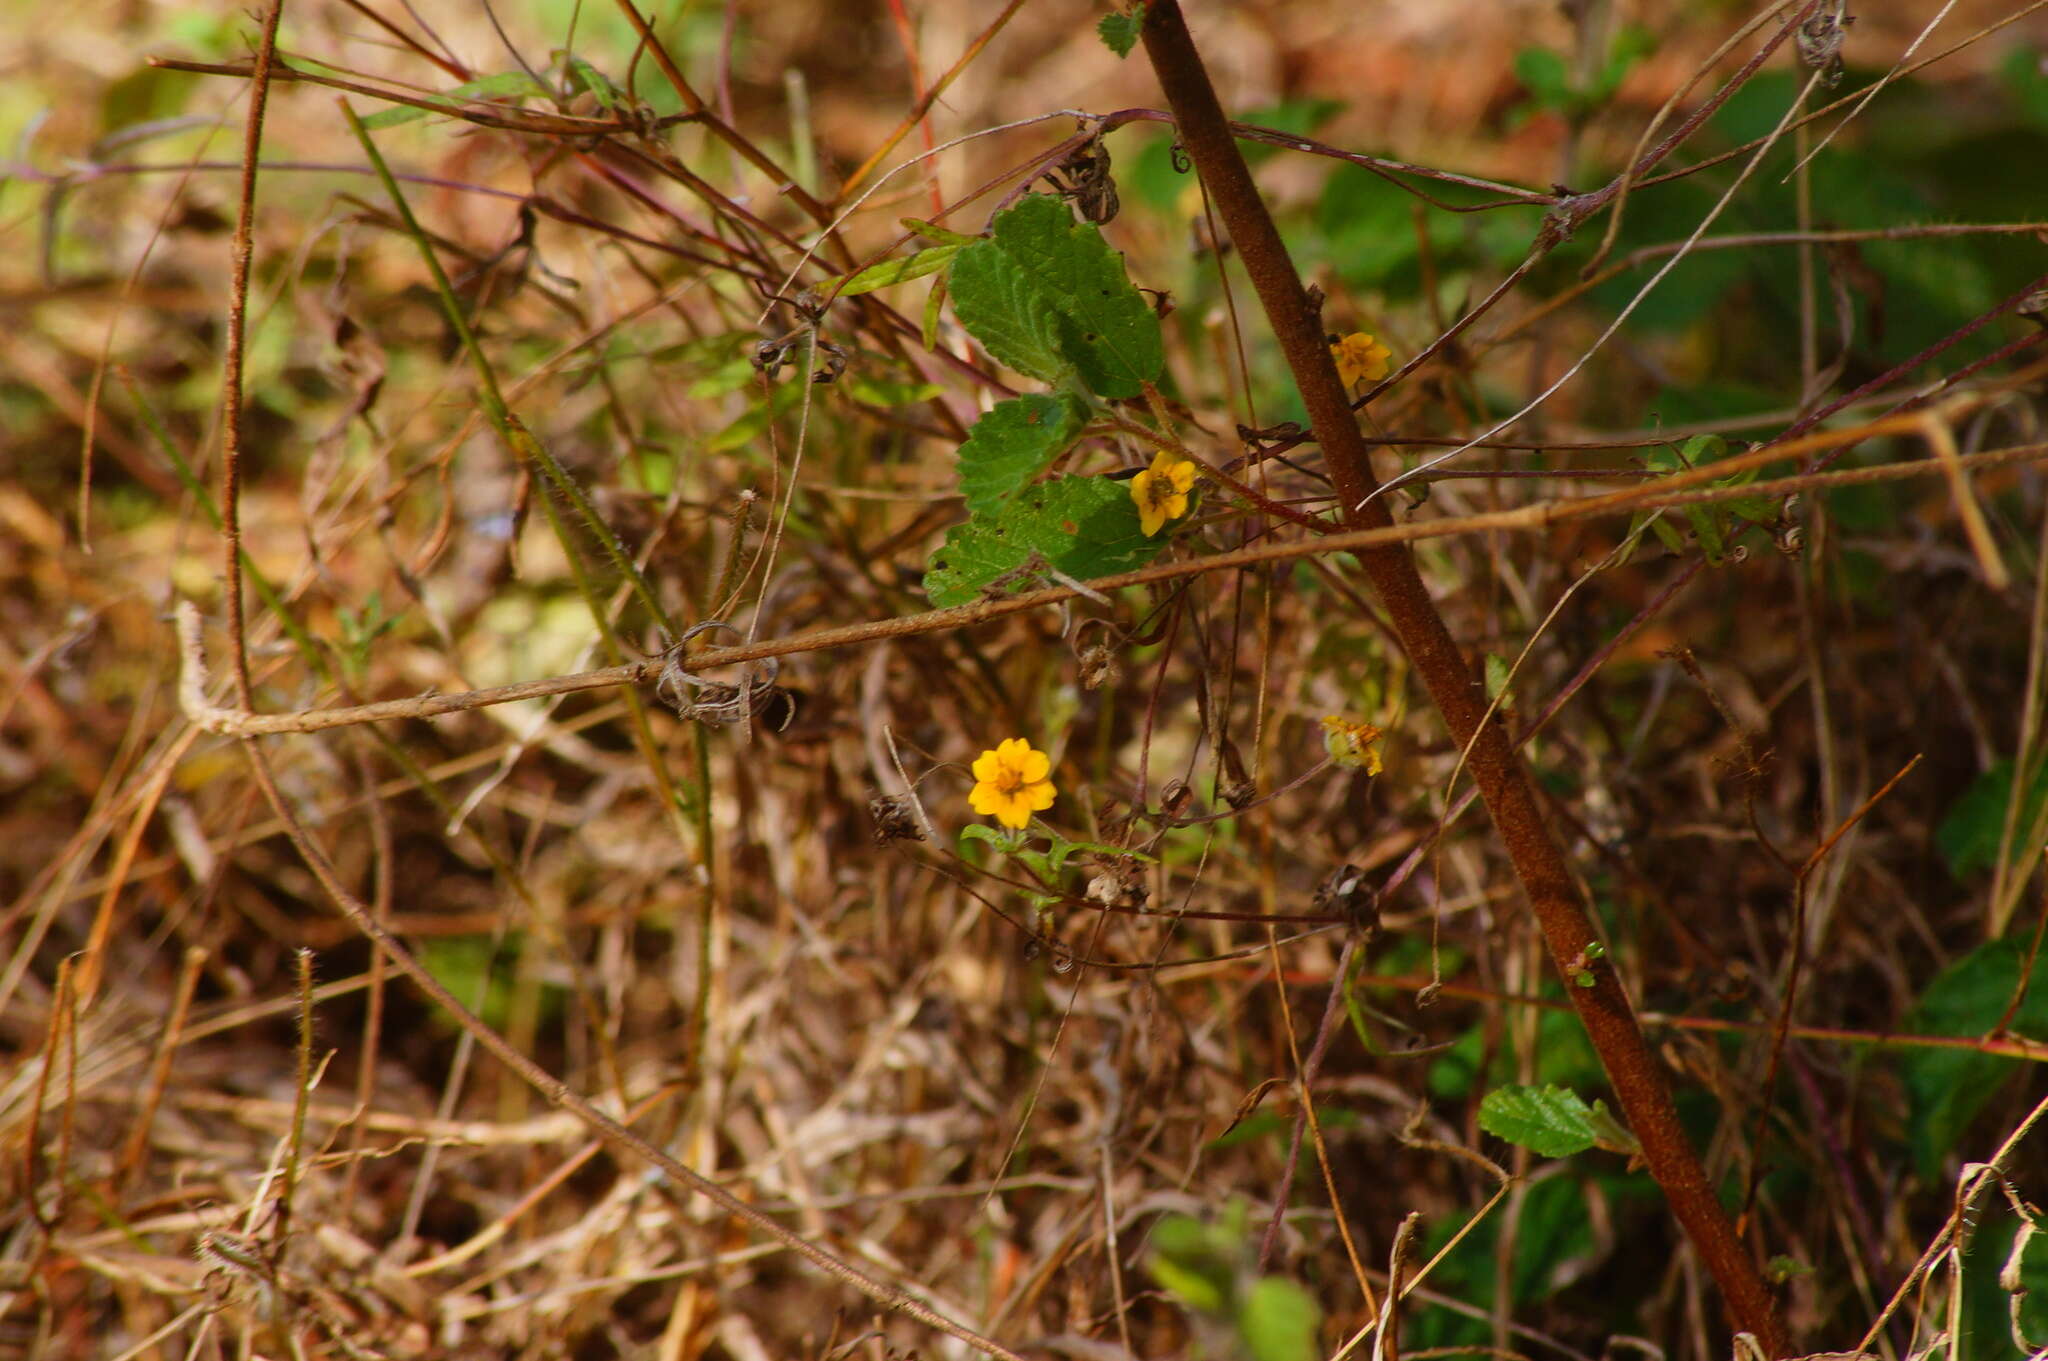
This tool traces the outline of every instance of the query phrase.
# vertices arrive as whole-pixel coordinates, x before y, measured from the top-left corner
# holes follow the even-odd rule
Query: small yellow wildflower
[[[1168,520],[1180,517],[1186,513],[1197,470],[1194,464],[1163,449],[1156,456],[1150,468],[1140,472],[1131,480],[1130,493],[1138,511],[1143,532],[1148,537],[1156,535]]]
[[[1382,771],[1382,763],[1377,744],[1382,735],[1381,730],[1371,724],[1352,721],[1337,715],[1329,715],[1321,719],[1326,750],[1334,763],[1343,768],[1363,769],[1368,776],[1377,776]]]
[[[1332,342],[1330,349],[1341,379],[1348,386],[1363,382],[1377,381],[1385,377],[1389,369],[1390,350],[1369,333],[1355,332]]]
[[[1029,822],[1033,813],[1051,807],[1057,792],[1049,778],[1050,762],[1046,754],[1033,749],[1025,739],[1011,738],[982,753],[971,766],[977,782],[970,793],[970,804],[977,814],[992,815],[1005,827],[1022,830]]]

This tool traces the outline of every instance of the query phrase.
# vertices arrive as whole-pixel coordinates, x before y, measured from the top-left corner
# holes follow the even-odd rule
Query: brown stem
[[[1652,1056],[1611,962],[1583,958],[1597,938],[1562,854],[1549,833],[1510,738],[1497,718],[1481,727],[1485,697],[1432,602],[1406,547],[1390,543],[1358,554],[1403,645],[1459,747],[1470,748],[1470,768],[1561,973],[1569,969],[1594,985],[1567,987],[1651,1172],[1723,1293],[1735,1327],[1753,1334],[1767,1357],[1788,1355],[1787,1339],[1770,1293],[1717,1197],[1677,1117],[1663,1071]],[[1142,40],[1176,120],[1181,143],[1201,176],[1261,300],[1320,442],[1348,523],[1363,529],[1388,525],[1367,450],[1306,292],[1236,145],[1176,0],[1154,0],[1146,9]]]

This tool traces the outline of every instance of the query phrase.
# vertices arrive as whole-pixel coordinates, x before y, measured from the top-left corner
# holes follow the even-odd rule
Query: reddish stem
[[[1653,1057],[1610,960],[1584,957],[1597,938],[1562,853],[1551,836],[1508,733],[1497,718],[1484,724],[1485,694],[1435,608],[1406,547],[1395,543],[1358,554],[1404,647],[1458,745],[1470,749],[1469,767],[1561,973],[1580,976],[1567,990],[1602,1061],[1650,1171],[1723,1293],[1735,1327],[1752,1334],[1767,1357],[1788,1355],[1787,1338],[1769,1289],[1737,1234],[1679,1121],[1662,1068]],[[1364,529],[1392,523],[1376,491],[1369,454],[1305,290],[1248,170],[1175,0],[1153,0],[1146,8],[1142,41],[1175,117],[1181,143],[1201,177],[1259,296],[1304,402],[1349,525]]]

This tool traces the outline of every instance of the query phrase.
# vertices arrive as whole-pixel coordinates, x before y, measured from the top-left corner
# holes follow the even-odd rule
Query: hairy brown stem
[[[1431,600],[1407,548],[1389,543],[1358,554],[1406,651],[1459,746],[1469,748],[1472,773],[1561,973],[1569,968],[1593,985],[1568,988],[1651,1171],[1725,1297],[1735,1327],[1752,1334],[1768,1357],[1788,1355],[1787,1339],[1772,1296],[1723,1208],[1677,1116],[1663,1070],[1653,1057],[1610,961],[1583,958],[1597,937],[1561,852],[1551,836],[1507,732],[1497,718],[1483,723],[1486,698]],[[1383,505],[1370,498],[1377,488],[1368,451],[1305,290],[1237,147],[1176,0],[1155,0],[1147,6],[1142,40],[1175,118],[1179,134],[1253,282],[1304,402],[1349,524],[1366,530],[1391,524]]]

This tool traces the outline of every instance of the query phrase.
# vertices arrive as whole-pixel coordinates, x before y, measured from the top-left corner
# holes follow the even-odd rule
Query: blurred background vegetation
[[[1028,1355],[1331,1356],[1374,1317],[1336,1219],[1377,1292],[1402,1217],[1420,1212],[1401,1345],[1539,1356],[1724,1355],[1720,1306],[1647,1177],[1607,1150],[1545,1157],[1481,1126],[1485,1094],[1508,1083],[1606,1090],[1485,823],[1452,819],[1457,756],[1383,628],[1353,561],[1340,553],[1081,608],[783,659],[789,726],[712,729],[615,689],[266,741],[286,793],[348,882],[493,1028],[742,1198]],[[600,1149],[378,966],[284,839],[236,747],[180,715],[169,611],[182,598],[221,621],[221,374],[253,16],[243,8],[88,0],[0,23],[0,1140],[0,1352],[63,1355],[823,1356],[947,1349]],[[1537,639],[1507,698],[1520,721],[1602,659],[1527,754],[1701,1149],[1810,1350],[1851,1350],[1905,1286],[1874,1353],[1998,1359],[2048,1347],[2048,1254],[2026,1236],[2048,1191],[2038,1134],[1965,1220],[1957,1185],[2048,1094],[2039,853],[2047,807],[2041,471],[2023,464],[1974,481],[2010,586],[1988,584],[1939,479],[1871,484],[1716,523],[1738,550],[1706,565],[1697,522],[1588,578],[1630,531],[1625,519],[1427,541],[1417,552],[1476,681]],[[676,3],[649,16],[694,92],[786,179],[704,128],[614,4],[293,2],[278,43],[298,71],[350,84],[516,414],[587,492],[677,627],[724,617],[767,638],[921,612],[927,557],[963,518],[953,453],[1005,377],[913,280],[836,306],[837,382],[761,373],[755,347],[805,329],[787,293],[906,246],[906,216],[977,234],[1013,175],[1093,116],[1162,105],[1142,52],[1119,62],[1082,6]],[[1403,518],[1445,517],[1637,484],[1693,435],[1762,441],[1847,393],[1840,429],[1925,392],[1991,393],[1954,430],[1964,452],[2042,440],[2041,313],[2008,304],[2047,283],[2048,26],[2019,0],[1925,1],[1855,14],[1823,116],[1748,163],[1808,82],[1788,43],[1690,135],[1619,215],[1597,214],[1459,338],[1365,409],[1387,476],[1483,434],[1583,365],[1495,444],[1396,494]],[[327,85],[273,87],[253,231],[241,499],[259,708],[286,711],[504,684],[629,661],[665,642],[586,526],[551,531],[549,492],[494,436],[435,284]],[[1190,21],[1233,116],[1304,140],[1550,194],[1606,185],[1667,99],[1695,110],[1779,22],[1716,54],[1756,6],[1391,0],[1371,6],[1193,5]],[[1501,193],[1245,144],[1330,330],[1372,332],[1404,363],[1527,258],[1547,210]],[[1167,389],[1190,443],[1235,457],[1235,430],[1304,419],[1251,295],[1158,120],[1108,134],[1124,210],[1102,230],[1140,285],[1169,295]],[[974,755],[1018,734],[1055,756],[1055,825],[1078,842],[1149,836],[1143,912],[1097,912],[1078,861],[1039,920],[1013,866],[959,836]],[[317,951],[319,1075],[290,1220],[264,1214],[298,1088],[293,949]],[[1302,1113],[1289,1082],[1335,989],[1340,1020],[1272,1258],[1256,1260]],[[847,176],[996,128],[871,187],[817,264],[798,190],[838,209]],[[1336,977],[1346,866],[1377,887],[1407,863],[1358,972]],[[1275,530],[1212,490],[1175,552],[1222,551]],[[1318,768],[1327,713],[1385,729],[1385,773]],[[869,802],[908,774],[938,840],[880,844]],[[478,115],[614,116],[645,124],[644,139],[505,130]],[[1268,496],[1327,507],[1313,447],[1266,467]],[[1061,467],[1127,474],[1150,452],[1096,429]],[[263,1293],[210,1231],[284,1246]],[[1840,467],[1924,457],[1922,438],[1857,442]],[[989,26],[994,35],[907,130],[905,116]],[[458,117],[393,101],[455,90]]]

